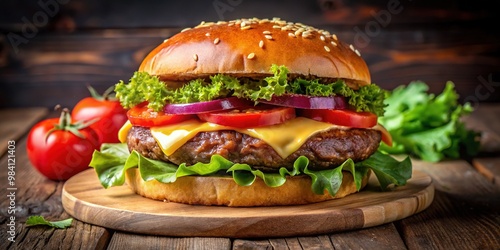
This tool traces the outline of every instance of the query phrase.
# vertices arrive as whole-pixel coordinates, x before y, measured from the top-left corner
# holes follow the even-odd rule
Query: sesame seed
[[[305,30],[303,28],[299,28],[299,29],[295,31],[295,36],[297,36],[301,35],[301,33]]]
[[[331,43],[333,46],[337,46],[337,43],[333,41],[331,41]]]
[[[330,52],[330,48],[329,47],[325,45],[324,48],[327,52]]]
[[[295,34],[293,33],[288,33],[288,36],[295,38],[296,38]]]
[[[320,36],[320,39],[323,41],[325,41],[325,36],[321,35],[323,36]]]
[[[349,47],[354,53],[355,49],[353,45],[351,44],[350,43]]]
[[[261,32],[265,35],[270,35],[271,33],[271,32],[266,30],[266,31]]]
[[[265,38],[269,40],[273,40],[273,37],[270,35],[265,35]]]
[[[281,26],[279,25],[273,25],[273,28],[276,29],[281,29]]]
[[[307,38],[312,38],[312,35],[310,31],[306,31],[302,33],[302,37]]]
[[[162,42],[167,42],[169,40],[167,39],[166,39]]]
[[[332,38],[335,40],[338,40],[337,36],[335,35],[337,34],[332,34]]]
[[[243,26],[242,25],[241,30],[247,30],[253,28],[250,26]]]
[[[216,45],[217,44],[221,41],[219,40],[221,39],[218,38],[214,39],[213,43]]]
[[[198,61],[198,56],[199,55],[195,54],[193,56],[194,61]]]
[[[210,37],[210,33],[208,32],[204,35],[208,37],[209,35]]]
[[[228,24],[228,26],[233,26],[235,24],[231,22],[231,23]]]
[[[242,22],[241,22],[240,26],[242,27],[246,26],[246,22],[244,21]]]
[[[255,53],[251,52],[253,53],[248,54],[247,59],[253,59],[255,57]]]
[[[353,51],[359,56],[361,56],[360,52],[356,49]]]
[[[260,48],[263,48],[264,46],[264,41],[262,40],[260,40],[259,45]]]
[[[186,28],[182,30],[181,29],[181,33],[191,29],[192,28],[187,27],[189,28]]]

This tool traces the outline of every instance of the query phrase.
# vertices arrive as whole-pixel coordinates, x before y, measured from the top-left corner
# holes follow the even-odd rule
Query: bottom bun
[[[257,178],[253,184],[249,186],[240,186],[230,177],[217,177],[187,176],[179,178],[173,183],[162,183],[155,180],[145,181],[141,178],[137,168],[127,169],[126,176],[127,183],[135,193],[148,198],[179,203],[202,205],[248,206],[246,207],[257,206],[296,205],[314,203],[344,197],[350,194],[357,192],[353,178],[350,172],[343,172],[343,178],[341,186],[335,196],[331,196],[326,190],[324,195],[318,195],[312,192],[311,187],[311,179],[307,176],[299,176],[287,177],[287,181],[282,186],[273,188],[267,186],[262,179]],[[362,188],[367,184],[369,174],[363,177]]]

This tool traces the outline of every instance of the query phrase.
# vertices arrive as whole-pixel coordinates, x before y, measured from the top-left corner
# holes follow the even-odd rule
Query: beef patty
[[[307,157],[310,161],[309,168],[317,170],[330,168],[341,164],[350,157],[354,162],[365,160],[377,150],[381,139],[381,131],[369,129],[333,129],[318,133],[311,137],[294,153],[284,159],[269,145],[264,141],[239,132],[226,130],[222,131],[204,132],[199,133],[169,156],[164,154],[151,134],[149,128],[135,126],[129,131],[127,142],[130,151],[135,150],[142,155],[151,159],[167,161],[179,165],[185,162],[188,166],[200,162],[208,163],[212,155],[217,154],[235,163],[246,163],[257,169],[265,171],[271,171],[277,168],[284,167],[291,169],[295,160],[302,155]]]

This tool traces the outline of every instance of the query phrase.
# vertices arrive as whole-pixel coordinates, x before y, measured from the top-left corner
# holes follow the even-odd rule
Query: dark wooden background
[[[259,0],[119,1],[43,0],[24,1],[8,0],[0,2],[0,108],[37,106],[52,107],[57,104],[71,108],[79,99],[88,95],[85,85],[89,84],[101,91],[121,80],[127,80],[138,67],[145,54],[166,38],[187,26],[193,26],[203,21],[229,20],[242,17],[270,18],[275,17],[316,26],[337,34],[339,38],[358,47],[371,70],[373,82],[390,89],[413,80],[422,80],[430,84],[432,92],[440,92],[448,79],[454,82],[463,101],[480,102],[500,102],[500,33],[498,13],[494,1],[478,0],[474,1],[388,0],[364,1],[330,0],[297,0],[283,1]]]

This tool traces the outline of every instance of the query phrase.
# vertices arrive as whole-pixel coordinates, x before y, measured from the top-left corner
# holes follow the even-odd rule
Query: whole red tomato
[[[94,128],[99,135],[102,143],[118,143],[118,132],[123,125],[127,120],[126,111],[117,100],[109,96],[112,89],[108,89],[101,97],[93,88],[89,87],[92,97],[88,97],[81,100],[77,103],[73,109],[72,116],[74,120],[89,121],[95,119],[99,119],[90,126]]]
[[[52,180],[67,180],[72,176],[88,168],[94,150],[98,150],[101,144],[98,135],[94,129],[81,122],[71,123],[71,118],[68,111],[64,110],[60,118],[55,118],[43,120],[32,127],[27,139],[27,149],[28,157],[34,167],[43,175]]]

